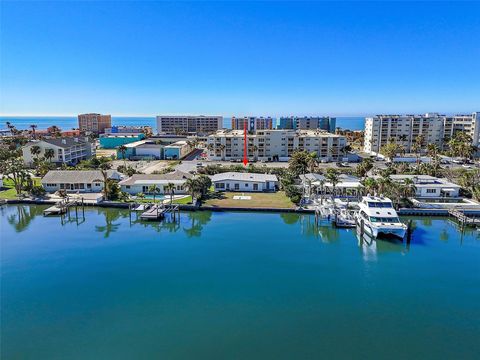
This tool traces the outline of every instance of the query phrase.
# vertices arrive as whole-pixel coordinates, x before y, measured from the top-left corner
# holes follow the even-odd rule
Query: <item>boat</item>
[[[392,201],[388,198],[381,196],[364,196],[359,204],[359,210],[356,214],[356,221],[360,231],[365,233],[371,237],[376,239],[385,237],[386,238],[392,237],[402,239],[405,237],[407,230],[407,225],[401,222],[395,209],[393,208]]]

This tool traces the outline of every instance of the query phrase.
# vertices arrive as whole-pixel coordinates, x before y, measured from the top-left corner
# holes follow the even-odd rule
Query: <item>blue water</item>
[[[0,209],[1,309],[1,359],[477,359],[480,352],[480,244],[478,232],[470,231],[462,235],[454,223],[442,218],[414,220],[414,234],[411,244],[380,241],[369,244],[359,240],[353,231],[314,226],[313,217],[308,215],[261,213],[181,213],[181,223],[145,223],[131,218],[126,210],[87,209],[84,223],[81,216],[77,222],[72,211],[70,218],[42,217],[42,207],[5,206]]]
[[[57,126],[64,130],[68,130],[74,128],[78,128],[78,121],[76,117],[12,117],[0,116],[0,129],[6,128],[6,122],[9,121],[19,129],[27,129],[32,124],[37,124],[39,129],[45,129],[53,125]],[[156,132],[156,121],[155,117],[120,117],[112,116],[112,125],[140,125],[151,126]],[[364,117],[337,117],[337,127],[353,130],[363,130],[364,126]],[[231,118],[224,118],[224,128],[231,128]]]

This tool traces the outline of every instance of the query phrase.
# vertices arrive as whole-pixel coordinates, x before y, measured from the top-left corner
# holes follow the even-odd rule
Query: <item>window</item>
[[[436,189],[426,189],[426,193],[436,193]]]
[[[234,184],[234,189],[237,190],[239,190],[239,184],[237,183]]]
[[[126,189],[130,189],[130,185],[126,185]]]
[[[254,191],[258,191],[258,184],[256,183],[253,184],[253,189]]]
[[[225,187],[225,183],[216,183],[215,186],[217,189],[224,189]]]

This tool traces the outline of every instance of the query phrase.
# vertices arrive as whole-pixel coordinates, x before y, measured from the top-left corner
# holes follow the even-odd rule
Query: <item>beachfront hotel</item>
[[[111,121],[111,115],[105,115],[94,113],[89,113],[87,114],[82,114],[78,115],[78,126],[80,130],[85,133],[90,133],[99,134],[104,132],[108,128],[112,128]]]
[[[422,147],[426,149],[427,144],[436,144],[439,148],[443,148],[449,140],[458,132],[466,132],[471,136],[473,145],[479,146],[480,120],[480,113],[477,112],[470,115],[459,115],[451,116],[441,115],[437,113],[429,113],[422,115],[377,115],[373,117],[366,118],[365,125],[365,130],[364,151],[371,154],[378,154],[382,147],[392,139],[397,143],[404,147],[406,152],[412,152],[412,147],[416,139],[420,134],[424,137]]]
[[[250,161],[288,161],[295,150],[304,150],[310,152],[315,152],[320,160],[331,161],[337,161],[341,159],[344,149],[347,144],[345,137],[318,130],[259,130],[252,134],[247,135],[247,156]],[[244,153],[244,134],[243,130],[222,130],[207,137],[207,152],[209,160],[225,160],[242,161]]]
[[[336,126],[336,118],[327,116],[321,117],[314,117],[306,116],[302,117],[294,116],[288,117],[280,117],[278,126],[276,127],[279,129],[296,129],[300,130],[313,129],[319,129],[324,130],[330,132],[335,132]]]
[[[157,127],[157,132],[160,134],[197,134],[195,133],[204,134],[210,134],[215,132],[223,127],[223,116],[203,116],[205,115],[195,116],[186,115],[180,116],[175,116],[161,115],[156,117]]]
[[[232,117],[231,121],[231,125],[233,130],[245,130],[245,124],[248,131],[252,131],[268,129],[273,129],[273,119],[270,117]]]

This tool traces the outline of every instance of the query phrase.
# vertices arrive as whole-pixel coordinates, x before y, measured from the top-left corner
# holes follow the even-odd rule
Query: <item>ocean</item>
[[[0,116],[0,129],[5,129],[7,121],[15,125],[17,129],[27,129],[30,125],[34,124],[38,126],[38,129],[45,129],[53,125],[57,126],[64,130],[68,130],[78,127],[77,117],[61,117],[47,116],[43,117],[39,116],[26,117],[20,116],[13,117],[5,116]],[[112,116],[112,125],[135,125],[139,126],[142,125],[151,126],[156,132],[156,121],[155,117],[124,117]],[[364,126],[364,117],[337,117],[336,125],[344,129],[357,130],[363,130]],[[231,128],[231,117],[224,117],[224,128]]]

